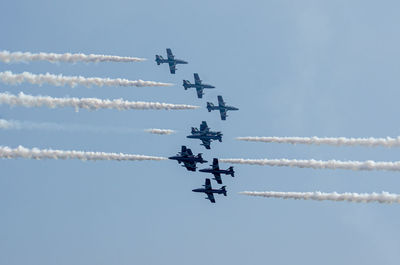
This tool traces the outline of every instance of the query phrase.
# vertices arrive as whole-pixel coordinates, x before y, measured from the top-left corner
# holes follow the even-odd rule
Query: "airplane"
[[[192,134],[186,137],[188,138],[195,139],[199,139],[203,142],[202,143],[201,145],[205,146],[206,149],[211,149],[210,146],[212,140],[218,140],[222,143],[222,135],[224,135],[220,132],[216,132],[210,131],[206,121],[203,121],[200,125],[200,130],[196,128],[192,127],[191,133]]]
[[[239,110],[238,108],[231,106],[227,106],[223,100],[222,96],[220,94],[218,97],[218,106],[214,106],[214,104],[209,102],[207,102],[207,108],[210,113],[213,110],[219,110],[220,112],[221,120],[226,120],[228,110],[232,111],[235,110]]]
[[[202,97],[204,94],[203,90],[207,88],[207,89],[211,89],[216,87],[208,84],[202,83],[202,81],[199,77],[198,73],[194,73],[194,77],[195,83],[193,84],[188,80],[183,80],[183,85],[185,90],[186,90],[193,87],[196,88],[198,98],[202,98]]]
[[[200,171],[198,172],[211,173],[214,175],[214,179],[216,180],[218,184],[222,184],[221,174],[230,175],[233,177],[234,177],[234,173],[235,173],[232,166],[225,170],[220,169],[219,166],[218,159],[216,158],[213,159],[213,164],[209,166],[212,166],[212,168],[202,169],[198,170]]]
[[[173,160],[177,160],[179,164],[181,163],[185,164],[181,166],[185,167],[188,171],[196,171],[196,163],[206,163],[207,161],[202,158],[202,154],[200,153],[196,156],[194,156],[191,150],[185,146],[181,146],[181,152],[180,152],[175,156],[169,157],[169,159]]]
[[[180,59],[175,59],[175,58],[170,48],[168,48],[166,49],[167,55],[167,59],[165,59],[160,55],[156,55],[156,59],[157,65],[163,64],[164,63],[168,63],[170,71],[171,74],[175,74],[176,69],[177,71],[176,65],[179,64],[187,64],[189,63],[185,61]]]
[[[193,189],[192,191],[195,192],[199,192],[206,193],[207,197],[206,199],[210,200],[211,203],[215,203],[214,193],[218,194],[222,194],[225,196],[227,196],[226,186],[222,186],[221,189],[212,189],[211,183],[210,179],[207,178],[205,181],[205,185],[203,185],[204,188]]]

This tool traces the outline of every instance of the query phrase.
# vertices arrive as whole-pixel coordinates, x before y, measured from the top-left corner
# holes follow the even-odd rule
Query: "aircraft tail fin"
[[[204,146],[206,149],[211,149],[210,145],[206,145],[202,143],[200,145]]]
[[[221,189],[222,192],[224,196],[227,196],[226,186],[222,186]]]
[[[183,80],[183,85],[186,91],[188,89],[191,84],[189,80]]]
[[[208,112],[212,112],[211,111],[214,106],[214,104],[209,102],[207,102],[207,106]]]
[[[229,167],[228,171],[229,169],[229,174],[233,177],[234,177],[234,173],[235,173],[233,169],[233,166]]]
[[[163,60],[163,57],[159,55],[156,55],[156,59],[157,65],[160,65],[162,60]]]

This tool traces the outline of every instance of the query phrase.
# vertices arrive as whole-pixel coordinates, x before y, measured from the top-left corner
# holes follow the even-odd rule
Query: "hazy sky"
[[[14,86],[0,84],[0,91],[37,95],[110,98],[198,105],[201,109],[178,111],[138,111],[53,109],[0,106],[0,118],[34,122],[137,129],[162,128],[178,130],[177,134],[161,136],[138,132],[132,134],[113,132],[34,130],[0,130],[0,145],[126,153],[161,156],[175,155],[183,143],[211,162],[213,157],[228,158],[269,158],[398,161],[400,157],[400,149],[288,145],[240,142],[233,139],[238,136],[301,136],[394,137],[400,134],[399,112],[400,22],[398,1],[209,1],[91,1],[18,0],[1,2],[0,22],[2,35],[0,50],[40,52],[84,52],[149,58],[143,63],[55,64],[44,62],[13,64],[0,63],[0,71],[46,73],[149,80],[175,83],[174,87],[63,87],[24,85]],[[400,254],[399,205],[365,204],[284,200],[247,197],[236,193],[243,190],[350,192],[400,192],[400,174],[396,172],[322,170],[235,165],[236,178],[224,177],[229,197],[216,196],[217,203],[213,205],[192,190],[202,185],[207,174],[188,172],[173,161],[124,162],[108,161],[95,162],[17,159],[0,161],[0,264],[64,265],[111,264],[325,264],[399,264]],[[211,150],[205,150],[196,140],[186,139],[191,127],[197,127],[204,119],[212,129],[224,132],[223,143],[214,142]],[[172,48],[177,57],[189,61],[188,65],[178,65],[177,75],[171,75],[166,65],[156,66],[154,54],[165,54],[165,47]],[[230,113],[227,121],[221,121],[217,112],[208,113],[205,107],[207,101],[216,102],[217,95],[223,95],[228,104],[239,107],[240,111]],[[194,71],[205,81],[218,87],[207,91],[203,99],[197,99],[194,89],[184,91],[182,79],[193,80]]]

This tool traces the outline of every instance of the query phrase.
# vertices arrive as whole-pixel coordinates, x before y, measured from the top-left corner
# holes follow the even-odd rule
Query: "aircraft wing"
[[[218,103],[220,107],[225,107],[225,103],[222,97],[222,96],[219,95],[218,98]]]
[[[169,66],[170,72],[171,74],[175,74],[176,69],[176,65],[174,61],[173,62],[169,62]]]
[[[205,187],[206,190],[211,190],[212,189],[211,182],[209,178],[206,178],[204,187]]]
[[[186,146],[182,146],[181,149],[181,155],[183,156],[187,155],[187,150]]]
[[[203,94],[203,88],[201,87],[196,87],[197,94],[198,98],[202,98]]]
[[[222,108],[219,109],[220,111],[221,120],[226,120],[227,114],[227,112],[225,108],[220,109]]]
[[[198,73],[194,73],[194,76],[195,84],[201,84],[201,79],[199,77]]]
[[[212,168],[215,170],[219,170],[219,165],[218,160],[219,159],[215,158],[213,160]]]
[[[207,124],[204,120],[200,125],[200,132],[205,132],[209,130],[207,129],[209,129]]]
[[[190,156],[193,156],[193,154],[191,150],[192,149],[187,148],[189,149],[186,149],[186,153]]]
[[[166,50],[168,59],[170,60],[174,60],[174,56],[170,48],[167,48]]]
[[[215,203],[215,199],[213,193],[207,193],[207,196],[211,203]]]
[[[210,147],[211,141],[207,139],[201,139],[202,143],[205,147],[207,149],[212,149]]]
[[[192,171],[196,171],[196,164],[193,162],[184,162],[184,166],[187,170]]]
[[[216,181],[217,181],[218,184],[222,184],[222,181],[220,173],[213,173],[214,176]]]

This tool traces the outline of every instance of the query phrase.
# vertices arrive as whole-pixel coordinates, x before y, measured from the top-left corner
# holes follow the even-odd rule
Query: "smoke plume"
[[[44,74],[33,74],[28,72],[24,72],[20,74],[15,74],[10,71],[6,71],[4,72],[0,72],[0,81],[6,84],[17,85],[26,82],[37,85],[49,84],[55,86],[63,86],[67,85],[71,87],[74,87],[78,85],[82,85],[87,87],[96,86],[116,86],[133,87],[131,86],[140,87],[172,86],[173,84],[168,83],[164,83],[152,81],[134,80],[123,79],[119,78],[115,79],[106,78],[92,77],[88,78],[80,76],[63,76],[62,74],[56,75],[48,73]]]
[[[104,109],[129,110],[148,110],[152,109],[157,110],[180,110],[195,109],[199,106],[153,102],[138,102],[126,101],[122,99],[117,99],[113,100],[93,98],[55,98],[48,96],[35,96],[27,95],[21,92],[17,95],[6,93],[0,93],[0,104],[7,104],[11,106],[38,107],[46,106],[50,108],[65,107],[72,107],[76,109],[87,109],[91,110]]]
[[[361,146],[374,147],[378,146],[387,147],[400,147],[400,137],[394,138],[389,137],[383,138],[356,138],[334,137],[325,137],[321,138],[317,137],[237,137],[236,139],[238,140],[255,142],[276,143],[302,144],[306,144],[310,145],[312,144],[317,145],[326,144],[324,145],[343,146]]]
[[[42,52],[38,53],[22,52],[18,52],[0,51],[0,61],[6,63],[24,62],[37,61],[47,61],[52,63],[61,62],[75,63],[78,62],[95,62],[93,63],[102,62],[142,62],[147,60],[143,58],[130,57],[126,57],[107,55],[103,55],[91,54],[87,55],[82,53],[74,53],[76,54],[68,53],[61,54],[53,53],[46,53]]]
[[[220,159],[220,162],[238,164],[256,165],[265,166],[292,167],[304,168],[323,169],[335,169],[358,170],[369,170],[367,171],[376,170],[400,171],[400,161],[392,162],[386,162],[364,161],[343,161],[331,160],[327,161],[315,160],[300,160],[278,159]]]
[[[153,128],[151,129],[147,129],[144,131],[152,134],[163,135],[169,135],[175,133],[175,131],[170,129],[157,129]]]
[[[326,200],[335,201],[344,201],[362,203],[369,203],[373,202],[384,203],[400,203],[400,194],[392,194],[387,192],[377,193],[370,193],[372,194],[364,193],[340,193],[332,192],[334,193],[312,192],[279,192],[271,191],[261,192],[257,192],[243,191],[245,192],[240,192],[240,194],[252,196],[257,196],[269,198],[295,199],[298,200],[313,200],[322,201]]]
[[[9,147],[4,146],[0,146],[0,158],[6,158],[10,159],[15,158],[38,159],[69,159],[90,160],[94,161],[101,160],[131,161],[140,161],[149,160],[158,161],[165,160],[168,158],[162,157],[150,156],[129,154],[117,153],[94,152],[76,151],[53,150],[51,149],[40,149],[36,148],[30,149],[20,146],[14,149]]]

